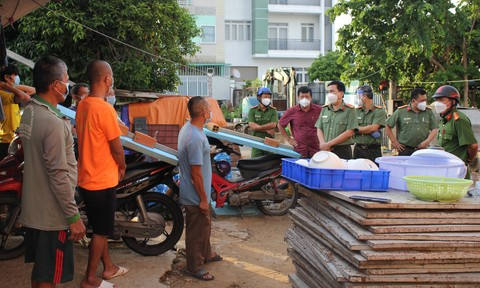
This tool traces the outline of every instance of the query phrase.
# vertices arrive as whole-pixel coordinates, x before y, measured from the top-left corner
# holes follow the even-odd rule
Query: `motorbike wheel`
[[[298,193],[297,188],[292,181],[282,177],[278,177],[273,179],[275,186],[279,192],[285,193],[290,198],[286,198],[279,202],[272,200],[267,200],[257,201],[257,205],[260,211],[265,214],[271,216],[278,216],[285,215],[289,209],[294,207],[296,205],[298,197]],[[275,190],[270,182],[267,187],[267,193],[275,194]]]
[[[154,192],[147,193],[142,196],[148,214],[156,213],[160,217],[164,219],[165,223],[165,230],[161,236],[154,238],[139,238],[122,236],[122,239],[129,248],[139,254],[146,256],[157,256],[173,248],[182,236],[184,225],[184,220],[182,212],[178,204],[170,197],[160,193]],[[139,212],[135,199],[127,205],[126,209],[132,218],[137,216]],[[152,216],[152,220],[156,219]]]
[[[4,234],[4,230],[7,225],[10,221],[15,208],[19,206],[18,200],[14,197],[0,197],[0,238],[0,260],[7,260],[16,258],[24,254],[25,247],[24,244],[24,234],[21,228],[18,218],[16,219],[12,230],[8,235]]]

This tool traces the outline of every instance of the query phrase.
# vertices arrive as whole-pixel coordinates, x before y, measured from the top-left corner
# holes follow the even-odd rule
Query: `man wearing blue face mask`
[[[20,113],[19,104],[25,104],[29,102],[30,98],[29,94],[35,93],[35,88],[24,85],[19,85],[20,81],[18,68],[14,65],[10,65],[0,72],[0,80],[3,86],[0,91],[1,105],[3,108],[3,120],[1,120],[0,129],[0,160],[8,155],[8,147],[14,136],[15,132],[19,125],[21,116]]]
[[[257,90],[257,98],[260,103],[256,106],[253,106],[250,110],[248,116],[248,120],[250,129],[254,131],[253,136],[264,138],[268,137],[271,138],[275,138],[275,132],[274,130],[277,125],[278,121],[278,116],[277,111],[275,107],[271,106],[272,96],[272,91],[268,88],[264,87]],[[254,148],[252,148],[252,152],[251,157],[253,158],[261,156],[270,154],[268,152]]]
[[[327,94],[328,104],[324,105],[315,126],[317,129],[317,136],[319,140],[320,150],[325,151],[330,151],[334,153],[342,159],[352,159],[352,153],[351,144],[353,144],[353,140],[354,130],[358,131],[358,122],[356,112],[353,106],[344,102],[343,99],[345,92],[345,83],[336,80],[329,83],[327,87]]]

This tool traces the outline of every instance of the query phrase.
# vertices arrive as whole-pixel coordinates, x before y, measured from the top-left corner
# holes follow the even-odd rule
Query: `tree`
[[[329,14],[333,19],[342,14],[351,14],[352,22],[340,29],[338,45],[341,52],[340,61],[344,62],[353,60],[353,64],[341,76],[348,79],[358,79],[371,83],[375,88],[382,79],[390,79],[409,86],[424,86],[432,90],[440,85],[448,83],[458,87],[459,83],[448,81],[461,79],[466,80],[480,77],[480,60],[478,48],[480,43],[480,27],[478,23],[480,13],[479,0],[460,1],[456,7],[448,0],[397,1],[391,0],[342,0],[330,10]]]
[[[339,60],[340,56],[340,52],[336,51],[330,51],[324,56],[320,55],[312,64],[308,69],[308,73],[309,79],[313,81],[316,80],[328,81],[329,80],[338,80],[345,69],[344,65],[340,64]]]
[[[200,31],[196,26],[194,18],[174,0],[155,1],[145,0],[120,0],[100,1],[78,0],[64,0],[62,1],[53,1],[23,18],[15,26],[19,33],[12,39],[7,39],[7,44],[14,51],[34,61],[47,54],[59,57],[67,63],[71,80],[77,82],[86,82],[85,70],[86,64],[93,59],[101,59],[110,63],[114,72],[115,86],[122,89],[163,91],[176,89],[179,79],[176,72],[179,66],[188,64],[187,58],[194,55],[199,49],[191,39],[200,35]],[[126,43],[126,46],[105,36],[106,35]],[[97,31],[102,34],[96,33],[89,28]]]

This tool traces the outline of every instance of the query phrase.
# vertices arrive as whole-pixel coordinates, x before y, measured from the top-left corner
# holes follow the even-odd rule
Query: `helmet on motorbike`
[[[220,176],[225,177],[229,174],[231,170],[231,165],[227,162],[229,161],[223,160],[219,160],[221,161],[216,161],[215,164],[216,167],[218,172],[219,172]]]
[[[263,93],[264,94],[268,94],[272,95],[272,93],[270,89],[266,87],[261,87],[263,88],[258,89],[257,93],[257,97],[261,97]]]
[[[452,99],[454,99],[458,104],[460,101],[460,94],[456,88],[452,86],[448,85],[444,85],[438,88],[433,96],[434,99],[438,98],[445,97]]]

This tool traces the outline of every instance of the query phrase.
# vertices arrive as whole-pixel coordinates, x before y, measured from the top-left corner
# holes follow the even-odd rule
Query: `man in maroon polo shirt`
[[[316,129],[315,124],[320,114],[322,107],[312,103],[312,92],[310,88],[305,86],[300,86],[297,93],[298,97],[298,105],[290,108],[286,111],[279,121],[278,128],[281,133],[294,148],[294,150],[302,155],[302,157],[312,157],[315,153],[319,151],[319,144],[318,137],[316,137]],[[285,128],[289,123],[291,136],[288,136]]]

